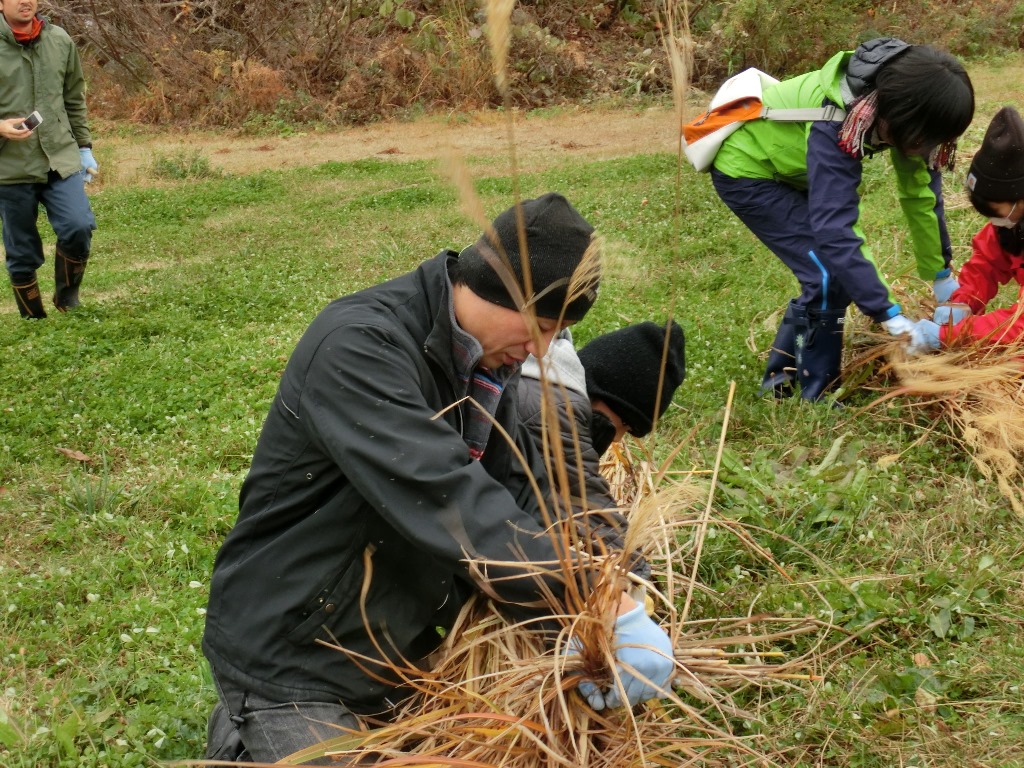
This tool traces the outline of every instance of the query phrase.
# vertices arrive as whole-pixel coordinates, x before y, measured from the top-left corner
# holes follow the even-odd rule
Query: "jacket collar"
[[[30,46],[38,42],[44,31],[49,25],[49,21],[39,13],[34,18],[34,24],[38,24],[38,29],[33,37],[26,41],[19,41],[15,35],[14,31],[7,22],[0,14],[0,39],[12,44],[24,46]]]
[[[455,327],[451,281],[449,275],[449,269],[458,258],[457,252],[445,250],[424,265],[424,293],[428,300],[428,310],[433,316],[433,321],[423,344],[424,351],[436,362],[447,371],[454,385],[453,334]]]
[[[450,268],[458,260],[458,253],[447,249],[426,265],[425,278],[428,282],[426,293],[431,299],[430,311],[434,313],[434,319],[423,345],[426,353],[449,373],[454,387],[456,381],[470,379],[483,354],[483,350],[476,338],[466,332],[458,325],[454,312],[453,289],[450,277]],[[519,371],[519,366],[506,366],[492,372],[492,376],[505,383]],[[434,296],[439,297],[436,306],[432,300]]]

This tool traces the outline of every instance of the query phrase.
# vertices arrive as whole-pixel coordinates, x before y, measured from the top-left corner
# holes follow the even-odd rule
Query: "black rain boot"
[[[795,339],[798,331],[806,333],[806,314],[790,301],[771,347],[759,395],[773,394],[776,399],[783,399],[792,396],[796,377],[795,358]]]
[[[87,257],[77,260],[68,256],[58,247],[56,251],[54,270],[56,287],[53,299],[53,305],[62,313],[78,306],[80,302],[78,292],[86,267]]]
[[[837,385],[841,372],[845,308],[841,310],[807,311],[807,330],[805,335],[796,339],[796,361],[799,381],[801,388],[801,398],[813,401],[821,400]]]
[[[43,304],[37,280],[33,277],[26,281],[22,279],[11,279],[17,305],[22,318],[29,319],[42,319],[47,317]]]

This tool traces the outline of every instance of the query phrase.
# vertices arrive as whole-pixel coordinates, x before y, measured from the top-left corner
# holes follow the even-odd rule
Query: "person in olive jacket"
[[[0,0],[4,19],[0,26],[0,212],[7,269],[21,316],[28,319],[47,317],[35,272],[44,264],[43,246],[37,224],[39,205],[43,206],[56,235],[54,306],[62,312],[79,305],[79,288],[91,250],[92,234],[97,225],[83,185],[99,170],[92,153],[91,135],[87,124],[86,87],[77,47],[66,31],[37,14],[37,0]],[[35,112],[42,120],[33,127],[25,121]]]
[[[400,681],[387,664],[425,659],[436,648],[472,590],[484,590],[516,619],[548,617],[543,594],[563,594],[565,574],[553,566],[540,575],[537,566],[570,556],[548,532],[534,491],[517,480],[523,472],[503,429],[542,476],[544,471],[530,440],[518,426],[516,390],[520,366],[530,353],[542,357],[554,334],[582,318],[596,299],[598,280],[592,228],[561,194],[550,193],[503,211],[479,240],[459,253],[445,250],[406,275],[335,300],[309,326],[288,362],[241,491],[239,516],[215,560],[203,646],[220,696],[209,722],[207,757],[273,761],[338,734],[337,726],[358,727],[358,716],[387,713],[402,695]],[[585,679],[579,688],[595,708],[638,702],[667,691],[674,666],[669,636],[623,591],[614,628],[629,668],[618,670],[624,685],[605,691]]]

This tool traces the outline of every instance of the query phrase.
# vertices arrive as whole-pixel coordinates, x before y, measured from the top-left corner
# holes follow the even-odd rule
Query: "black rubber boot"
[[[87,259],[76,260],[69,257],[58,246],[56,250],[55,263],[55,280],[56,288],[53,298],[53,302],[58,311],[65,312],[79,305],[79,288],[85,271]]]
[[[841,372],[845,307],[843,310],[807,311],[806,334],[796,336],[796,361],[801,398],[814,401],[822,399],[835,387],[839,380]]]
[[[806,332],[806,315],[791,300],[783,317],[768,356],[765,372],[759,394],[763,396],[772,393],[776,399],[783,399],[792,396],[796,378],[795,355],[795,339],[798,332]]]
[[[22,318],[29,319],[42,319],[47,317],[43,304],[37,280],[33,277],[29,280],[11,279],[17,305]]]

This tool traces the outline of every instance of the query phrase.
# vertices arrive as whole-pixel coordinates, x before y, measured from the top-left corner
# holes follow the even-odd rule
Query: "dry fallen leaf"
[[[890,454],[879,458],[876,463],[879,469],[884,469],[898,462],[900,458],[899,454]]]
[[[91,457],[77,450],[60,447],[57,447],[56,450],[69,458],[80,462],[87,463],[92,461]]]

